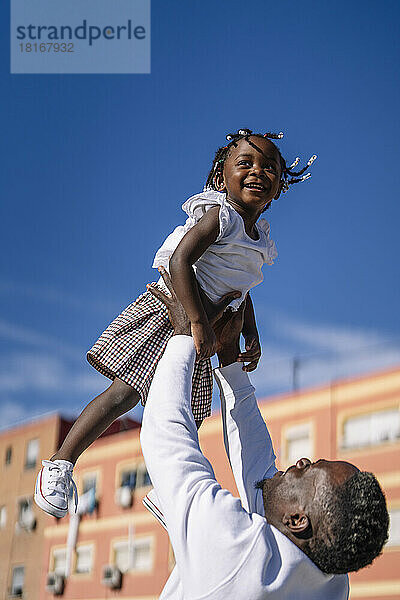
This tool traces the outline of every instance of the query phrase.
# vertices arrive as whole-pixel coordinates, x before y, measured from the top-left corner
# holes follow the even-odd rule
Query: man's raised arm
[[[192,373],[196,355],[193,339],[187,335],[188,329],[175,327],[175,336],[169,340],[165,353],[158,364],[150,390],[143,418],[141,440],[144,458],[162,509],[175,555],[185,597],[213,596],[214,592],[231,580],[234,571],[247,559],[255,543],[262,535],[263,520],[255,521],[242,507],[241,503],[217,483],[212,467],[200,450],[196,426],[190,406]],[[165,295],[158,291],[154,293],[168,305]],[[211,538],[213,553],[207,551]],[[226,298],[224,304],[228,305],[232,298]],[[265,552],[268,561],[268,548]]]
[[[253,387],[246,372],[242,370],[242,363],[236,363],[239,351],[238,341],[241,328],[241,314],[239,310],[226,324],[222,324],[216,331],[220,349],[218,353],[220,367],[213,372],[220,391],[224,441],[226,450],[243,506],[248,512],[256,512],[264,517],[264,509],[261,490],[255,489],[255,483],[265,478],[272,477],[276,471],[275,462],[275,457],[270,436],[257,404]]]

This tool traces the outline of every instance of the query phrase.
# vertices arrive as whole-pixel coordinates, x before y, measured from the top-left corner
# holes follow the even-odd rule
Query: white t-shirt
[[[245,231],[243,219],[226,200],[226,194],[215,191],[205,191],[190,198],[181,206],[188,216],[185,224],[177,227],[166,239],[157,252],[152,267],[157,268],[162,265],[168,270],[169,260],[182,238],[212,206],[219,206],[219,233],[217,239],[203,254],[193,266],[198,283],[207,295],[213,302],[217,302],[222,296],[231,291],[237,290],[243,293],[229,305],[236,310],[244,299],[248,291],[263,280],[262,267],[265,263],[271,265],[277,256],[275,244],[269,237],[270,227],[268,222],[264,219],[259,219],[256,224],[258,240],[251,239]]]
[[[254,488],[254,482],[273,476],[276,471],[274,454],[270,437],[257,405],[253,388],[241,364],[236,363],[215,371],[221,397],[225,446],[240,496],[236,498],[218,484],[211,465],[200,450],[197,430],[191,409],[191,381],[196,354],[192,338],[188,336],[175,336],[170,339],[155,372],[144,413],[141,434],[142,451],[165,519],[177,563],[160,596],[161,600],[347,600],[349,588],[347,575],[326,575],[288,538],[265,520],[261,490]]]

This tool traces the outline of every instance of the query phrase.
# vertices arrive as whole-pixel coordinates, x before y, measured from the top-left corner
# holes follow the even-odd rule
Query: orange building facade
[[[24,590],[29,590],[29,599],[39,600],[41,558],[44,552],[44,532],[47,522],[47,516],[33,507],[33,489],[41,455],[48,457],[52,455],[71,423],[62,419],[57,414],[47,418],[41,419],[11,430],[0,432],[0,455],[1,459],[0,476],[0,598],[17,597],[21,596]]]
[[[172,567],[172,557],[166,532],[143,506],[141,500],[151,487],[140,449],[139,429],[120,433],[97,440],[80,458],[74,471],[74,476],[80,496],[94,486],[97,506],[93,513],[81,515],[76,544],[71,556],[71,573],[66,579],[63,594],[65,598],[82,600],[92,598],[97,599],[117,596],[123,598],[150,600],[156,599]],[[67,542],[71,518],[57,519],[49,516],[45,534],[40,600],[47,600],[54,595],[45,588],[49,573],[64,574],[67,560],[68,548]],[[108,583],[103,582],[107,574],[109,579]]]
[[[62,595],[67,600],[97,600],[116,597],[127,600],[152,600],[157,598],[174,564],[173,555],[166,532],[143,507],[141,501],[150,484],[141,453],[138,427],[100,438],[80,458],[75,469],[75,478],[81,497],[87,492],[94,491],[97,503],[94,512],[81,516],[73,548],[66,543],[73,529],[69,517],[58,521],[33,507],[34,514],[40,524],[35,530],[23,531],[24,539],[19,556],[8,537],[1,535],[0,548],[1,568],[0,598],[12,598],[13,569],[28,561],[25,570],[36,574],[26,577],[19,598],[49,600],[55,595]],[[373,600],[400,600],[400,404],[400,368],[355,379],[343,380],[330,385],[279,396],[259,401],[261,410],[270,430],[280,468],[285,468],[302,456],[346,460],[375,473],[386,493],[391,519],[390,540],[383,553],[372,566],[351,576],[351,598],[363,598]],[[212,463],[219,483],[236,494],[236,490],[223,447],[221,417],[217,413],[203,424],[200,430],[200,441],[204,452]],[[0,489],[0,512],[6,497],[9,505],[17,503],[17,488],[2,476],[3,483]],[[7,449],[13,445],[13,430],[0,435],[1,471],[6,472]],[[31,424],[19,429],[25,448],[32,437]],[[26,482],[26,493],[32,495],[34,476],[31,483]],[[16,471],[14,478],[24,482],[24,476]],[[13,515],[4,527],[14,527]],[[70,565],[68,578],[63,577],[68,561]]]

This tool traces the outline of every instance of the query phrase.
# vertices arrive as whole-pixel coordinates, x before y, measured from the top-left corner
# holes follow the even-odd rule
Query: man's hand
[[[244,319],[244,313],[246,301],[243,302],[237,311],[226,312],[214,325],[214,329],[217,340],[217,352],[221,368],[237,361],[240,351],[239,341]]]
[[[198,284],[198,289],[201,300],[208,319],[210,324],[214,326],[215,323],[220,319],[222,314],[232,301],[240,297],[241,293],[237,291],[230,292],[222,297],[219,302],[213,303],[200,287]],[[221,306],[223,306],[222,311]]]
[[[199,361],[210,357],[215,354],[217,347],[215,334],[213,329],[209,322],[205,323],[191,323],[191,331],[195,346]]]
[[[154,285],[148,285],[147,289],[167,307],[169,318],[174,329],[174,335],[191,335],[191,331],[190,322],[182,305],[179,299],[175,294],[169,274],[164,267],[159,267],[159,271],[162,278],[171,295],[166,294]],[[209,299],[205,309],[209,318],[210,323],[212,324],[221,317],[227,306],[236,298],[240,296],[240,292],[235,291],[224,295],[218,303],[212,303]]]
[[[171,295],[170,297],[154,285],[147,284],[147,290],[167,307],[169,319],[174,329],[174,335],[191,335],[190,322],[182,305],[174,291],[170,277],[164,267],[160,267],[158,270],[163,279],[165,284]]]

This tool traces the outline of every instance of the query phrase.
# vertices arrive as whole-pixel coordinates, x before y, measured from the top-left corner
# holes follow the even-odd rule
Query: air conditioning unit
[[[64,591],[64,585],[65,581],[63,575],[53,572],[49,572],[47,576],[46,586],[46,590],[54,595],[62,595]]]
[[[103,567],[102,578],[102,584],[112,589],[120,589],[122,585],[122,574],[120,570],[116,566],[112,565],[106,565]]]
[[[116,504],[124,508],[132,507],[133,496],[131,488],[128,486],[123,486],[116,489],[115,496],[115,500]]]
[[[31,531],[35,529],[37,521],[33,511],[30,510],[22,515],[18,522],[19,528],[27,531]]]

